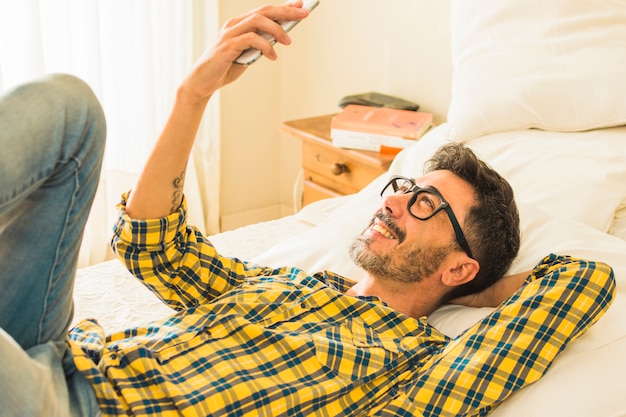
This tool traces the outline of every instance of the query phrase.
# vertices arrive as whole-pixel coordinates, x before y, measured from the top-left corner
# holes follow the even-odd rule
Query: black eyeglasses
[[[414,193],[410,199],[407,206],[409,213],[414,217],[420,220],[428,220],[440,211],[445,210],[452,224],[457,242],[470,258],[474,258],[463,232],[449,204],[437,190],[431,187],[421,188],[411,179],[401,176],[393,176],[380,193],[382,198],[394,194],[403,194]]]

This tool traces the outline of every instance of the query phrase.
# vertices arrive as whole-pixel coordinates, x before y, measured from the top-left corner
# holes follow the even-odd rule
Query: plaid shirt
[[[104,415],[275,416],[419,416],[486,415],[514,391],[539,379],[565,345],[592,325],[608,307],[614,293],[613,273],[609,266],[550,254],[535,268],[524,286],[486,318],[452,340],[428,324],[424,318],[414,319],[391,309],[377,297],[352,297],[343,294],[354,283],[329,271],[310,275],[297,268],[267,268],[220,256],[198,231],[186,225],[186,206],[166,218],[146,221],[131,220],[122,209],[113,240],[117,255],[140,280],[179,313],[148,326],[106,336],[95,321],[85,321],[70,332],[70,342],[78,369],[91,381]]]

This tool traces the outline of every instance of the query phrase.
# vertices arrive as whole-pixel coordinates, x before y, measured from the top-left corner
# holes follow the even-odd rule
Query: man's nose
[[[413,194],[414,193],[408,192],[410,193],[397,193],[388,195],[383,198],[382,204],[382,208],[384,212],[391,216],[400,217],[407,209],[409,201]]]

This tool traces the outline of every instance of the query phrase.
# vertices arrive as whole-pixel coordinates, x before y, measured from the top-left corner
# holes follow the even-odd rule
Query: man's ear
[[[458,286],[466,283],[474,279],[480,268],[479,262],[465,255],[462,257],[455,260],[442,274],[442,283],[447,286],[452,287]]]

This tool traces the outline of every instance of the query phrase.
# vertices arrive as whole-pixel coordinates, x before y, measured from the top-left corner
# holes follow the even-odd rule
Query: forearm
[[[521,273],[506,276],[497,281],[496,283],[479,293],[457,298],[450,301],[451,304],[465,305],[471,307],[496,307],[503,302],[521,288],[531,271],[526,271]]]
[[[517,274],[506,276],[499,280],[494,285],[487,289],[485,298],[482,302],[481,306],[496,307],[520,289],[529,275],[531,271],[527,271]]]
[[[184,180],[187,164],[193,145],[208,99],[201,99],[191,98],[183,86],[178,91],[173,109],[167,122],[129,198],[126,209],[128,215],[136,219],[144,219],[164,217],[176,211],[182,201]]]

